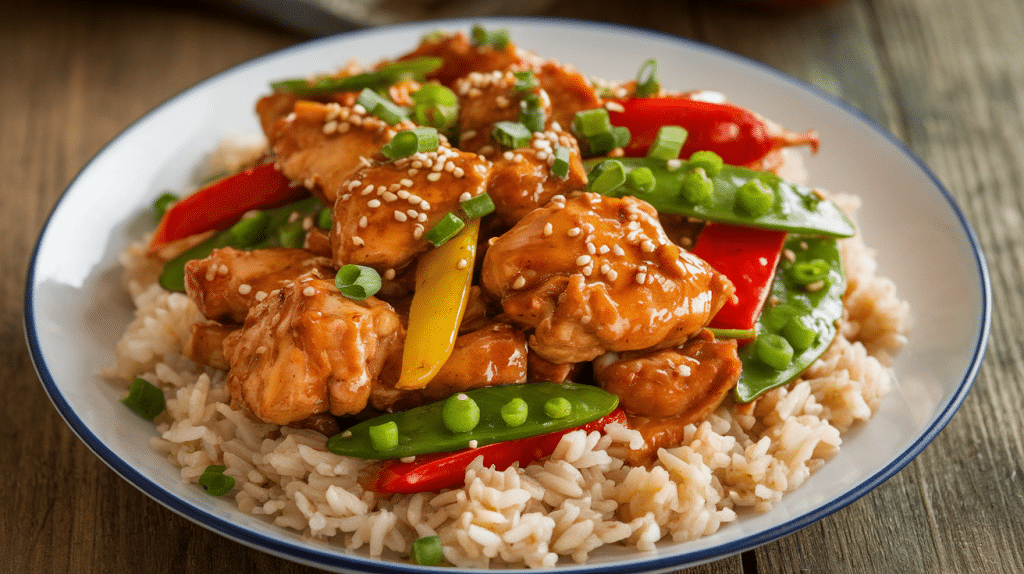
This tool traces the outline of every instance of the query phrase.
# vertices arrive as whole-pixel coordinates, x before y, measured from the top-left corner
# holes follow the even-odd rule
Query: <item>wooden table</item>
[[[1024,4],[1018,0],[853,0],[818,8],[772,12],[716,1],[555,2],[548,14],[644,26],[705,42],[754,58],[842,97],[885,126],[922,157],[959,202],[977,232],[991,268],[996,308],[987,359],[965,404],[938,438],[904,470],[856,503],[789,537],[686,572],[942,572],[1024,572],[1024,436],[1022,379],[1024,375],[1024,289],[1024,205]],[[25,270],[39,230],[68,182],[103,145],[145,112],[195,82],[248,59],[305,40],[302,35],[260,21],[175,2],[140,3],[84,1],[62,3],[7,1],[0,30],[0,224],[0,293],[2,297],[0,379],[5,391],[0,404],[0,469],[9,478],[0,498],[0,572],[140,573],[177,572],[309,572],[314,571],[234,543],[170,513],[113,473],[74,436],[49,402],[33,370],[24,339],[22,317]]]

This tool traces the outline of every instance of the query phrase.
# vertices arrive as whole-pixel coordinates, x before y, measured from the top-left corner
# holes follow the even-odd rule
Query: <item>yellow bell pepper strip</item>
[[[401,389],[422,389],[433,378],[450,356],[467,303],[471,284],[480,220],[476,219],[467,222],[463,230],[455,237],[421,256],[416,272],[416,289],[411,304],[400,378],[395,387]]]

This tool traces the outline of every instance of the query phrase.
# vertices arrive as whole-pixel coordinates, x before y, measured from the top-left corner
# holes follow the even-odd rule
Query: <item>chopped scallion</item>
[[[529,70],[514,72],[515,80],[513,86],[513,91],[516,93],[521,95],[527,92],[531,92],[539,87],[539,81],[535,74]]]
[[[587,137],[602,133],[610,132],[612,128],[607,109],[601,108],[595,108],[597,109],[582,110],[576,113],[572,122],[571,128],[573,132],[580,136]]]
[[[526,147],[529,143],[532,137],[532,131],[521,123],[508,121],[502,121],[496,123],[492,131],[492,137],[501,145],[510,149],[516,149]]]
[[[667,125],[660,128],[653,142],[647,152],[647,156],[655,159],[664,160],[668,160],[678,158],[681,150],[687,138],[688,134],[687,130],[678,125]]]
[[[627,180],[624,167],[620,161],[614,160],[605,160],[597,165],[590,173],[588,187],[590,191],[603,195],[608,194],[622,186]]]
[[[390,159],[396,159],[410,156],[416,153],[436,150],[440,144],[440,139],[437,128],[432,127],[419,127],[411,129],[400,131],[386,144],[381,149],[381,154]]]
[[[222,496],[228,493],[234,488],[235,482],[234,478],[225,474],[226,466],[222,465],[209,465],[199,477],[198,483],[206,492],[212,496]]]
[[[424,238],[434,246],[440,246],[458,234],[465,224],[465,222],[457,216],[451,213],[449,213],[424,234]]]
[[[459,203],[466,220],[470,220],[480,218],[493,212],[496,207],[491,197],[486,192]]]
[[[433,566],[439,564],[444,558],[442,543],[437,535],[432,535],[419,538],[412,543],[411,551],[414,563],[421,565]]]
[[[121,402],[140,416],[147,420],[152,421],[165,410],[166,404],[163,391],[151,383],[141,378],[136,378],[131,385],[127,396]]]
[[[655,177],[652,171],[649,167],[643,166],[629,172],[627,179],[630,186],[643,193],[648,193],[653,191],[656,182]]]
[[[398,105],[369,88],[366,88],[362,90],[357,98],[356,103],[362,106],[371,114],[377,117],[390,125],[395,125],[401,122],[408,114],[407,110]]]
[[[362,301],[378,292],[381,287],[381,279],[377,271],[369,267],[352,264],[348,264],[341,267],[336,274],[335,283],[341,294],[350,299]]]
[[[635,95],[639,97],[647,97],[659,95],[660,89],[660,84],[657,73],[657,61],[653,58],[645,61],[639,69],[636,80],[635,91]]]
[[[526,100],[522,100],[520,104],[519,122],[532,132],[541,132],[545,130],[546,115],[542,107],[538,105],[532,105]]]
[[[503,49],[509,45],[510,38],[507,30],[502,29],[494,30],[487,30],[481,25],[475,25],[471,30],[471,37],[475,45],[480,46],[489,46],[498,49]]]
[[[567,147],[558,145],[554,148],[554,161],[550,167],[552,175],[561,179],[567,178],[569,172],[571,156],[571,149]]]

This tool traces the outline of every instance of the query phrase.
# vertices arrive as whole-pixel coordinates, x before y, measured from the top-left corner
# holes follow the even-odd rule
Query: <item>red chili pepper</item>
[[[580,429],[590,432],[601,429],[613,422],[625,423],[626,419],[624,412],[618,408],[602,418],[572,429],[507,441],[459,451],[418,456],[415,461],[406,463],[395,460],[386,461],[369,483],[368,489],[382,493],[413,493],[434,491],[463,485],[466,467],[477,457],[482,455],[484,467],[492,466],[503,471],[516,462],[523,466],[551,454],[564,434]]]
[[[624,151],[627,157],[645,156],[660,127],[666,125],[678,125],[688,130],[688,136],[679,156],[687,159],[694,151],[709,150],[715,152],[728,164],[763,169],[773,169],[781,160],[777,151],[784,147],[808,143],[816,153],[820,138],[813,129],[802,133],[794,133],[747,109],[728,103],[715,103],[691,99],[684,96],[633,98],[619,101],[625,111],[608,111],[612,125],[627,127],[631,133],[631,141]]]
[[[166,243],[205,231],[226,229],[246,213],[255,209],[275,207],[299,199],[309,193],[303,186],[295,186],[270,162],[243,171],[219,180],[177,202],[165,212],[149,244],[151,251]]]
[[[711,321],[709,327],[724,329],[749,329],[753,328],[768,295],[786,236],[785,232],[716,223],[707,223],[697,239],[692,252],[730,279],[736,288],[735,298],[727,302]]]

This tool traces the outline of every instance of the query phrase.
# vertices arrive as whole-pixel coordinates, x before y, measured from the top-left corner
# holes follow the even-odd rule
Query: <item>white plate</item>
[[[895,367],[899,383],[873,420],[845,436],[841,453],[767,514],[741,518],[704,539],[686,543],[662,543],[654,553],[617,549],[596,554],[587,564],[558,566],[557,571],[592,572],[671,570],[746,550],[796,531],[853,502],[900,470],[936,436],[965,398],[981,362],[989,330],[991,297],[988,273],[975,236],[951,196],[919,160],[890,135],[856,111],[824,93],[756,63],[691,41],[636,29],[563,20],[481,20],[486,26],[507,28],[518,45],[575,65],[586,73],[610,79],[631,79],[645,58],[658,58],[662,83],[676,89],[707,88],[727,93],[731,99],[797,131],[814,127],[822,136],[822,152],[808,160],[812,183],[828,189],[859,194],[865,204],[858,217],[868,244],[876,248],[881,271],[897,283],[900,295],[910,302],[915,328]],[[114,344],[130,318],[130,302],[118,285],[118,253],[146,230],[149,204],[165,189],[185,189],[202,157],[227,137],[253,138],[260,133],[252,105],[273,80],[333,70],[353,57],[366,64],[410,50],[424,33],[439,29],[468,30],[476,21],[443,21],[359,31],[307,43],[254,60],[212,78],[170,100],[128,128],[84,168],[59,201],[41,234],[28,276],[25,306],[26,332],[37,371],[54,404],[78,436],[117,473],[168,508],[224,536],[295,561],[339,571],[420,572],[428,569],[378,559],[301,539],[299,535],[237,511],[230,502],[208,496],[180,480],[176,469],[147,446],[154,429],[137,417],[127,416],[118,391],[95,374],[111,362]]]

